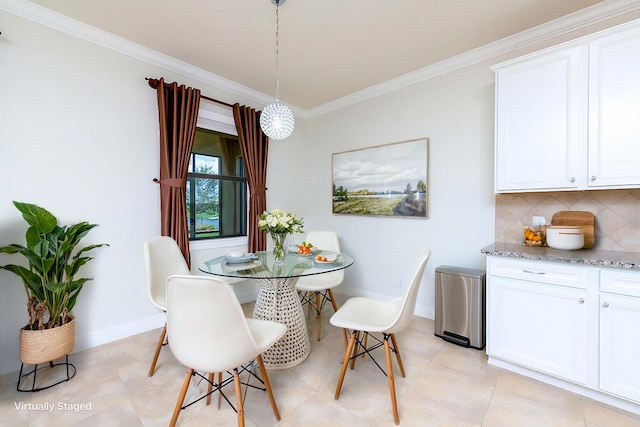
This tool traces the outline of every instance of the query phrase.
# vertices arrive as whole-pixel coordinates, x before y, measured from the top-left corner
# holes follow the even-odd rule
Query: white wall
[[[269,182],[269,208],[277,207],[291,210],[304,217],[306,229],[333,229],[339,233],[342,249],[356,258],[355,264],[347,270],[341,291],[349,294],[391,298],[403,294],[425,249],[430,248],[433,253],[428,265],[418,301],[417,313],[430,318],[434,317],[434,268],[444,264],[483,269],[484,257],[479,250],[494,240],[493,152],[493,74],[486,64],[480,64],[310,120],[301,128],[297,128],[294,137],[270,145]],[[331,171],[332,153],[412,139],[429,137],[428,206],[428,219],[333,215],[331,205]]]

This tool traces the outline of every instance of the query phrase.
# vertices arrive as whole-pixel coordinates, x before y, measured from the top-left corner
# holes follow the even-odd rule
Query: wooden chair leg
[[[237,411],[238,427],[244,427],[244,412],[242,398],[241,384],[237,368],[234,368],[233,372],[235,388],[236,397],[237,405]]]
[[[393,346],[395,350],[396,356],[397,361],[401,375],[404,379],[405,373],[398,346],[396,341],[395,334],[390,334]]]
[[[312,306],[311,301],[312,291],[310,291],[306,293],[306,295],[307,303],[306,301],[307,307],[307,319],[311,318],[310,317]]]
[[[211,397],[211,393],[213,389],[213,385],[212,385],[214,374],[210,372],[208,376],[209,382],[207,389],[207,394],[206,403],[207,407],[210,403]],[[218,388],[218,409],[220,409],[222,396],[220,388]],[[217,382],[218,386],[223,383],[222,382],[222,372],[218,372],[218,380]]]
[[[317,341],[321,341],[321,311],[322,295],[320,292],[316,292],[315,295],[316,299],[316,303],[317,333]]]
[[[328,294],[334,310],[336,312],[338,311],[338,307],[331,289],[327,289],[327,292]]]
[[[388,339],[388,336],[385,336],[384,341],[384,345],[386,361],[386,368],[390,394],[395,425],[399,425],[399,417],[396,398],[395,385],[391,355],[391,352]]]
[[[220,409],[221,405],[222,396],[222,392],[220,388],[218,391],[218,409]],[[219,372],[218,375],[218,383],[219,385],[222,384],[222,372]]]
[[[369,334],[367,333],[365,333],[363,340],[363,347],[366,349],[368,345],[368,338]],[[364,353],[360,356],[363,358],[365,357],[366,353],[362,352]]]
[[[211,397],[211,393],[213,388],[212,384],[214,375],[213,373],[209,373],[208,376],[209,384],[208,382],[207,390],[206,405],[208,406],[210,403]]]
[[[191,378],[193,375],[193,369],[189,368],[184,382],[177,401],[172,418],[169,425],[171,427],[175,427],[178,418],[188,389]]]
[[[331,289],[327,289],[328,294],[334,310],[334,312],[338,312],[338,307]],[[349,338],[347,329],[343,329],[343,334],[344,336],[345,348],[348,344]]]
[[[343,382],[346,372],[348,364],[354,345],[356,337],[356,331],[354,331],[351,336],[350,340],[345,352],[342,365],[334,398],[338,399],[340,394]]]
[[[358,344],[355,344],[352,349],[351,362],[351,369],[354,369],[355,365],[355,362],[358,349]],[[359,331],[354,331],[352,334],[352,338],[354,342],[358,340],[360,336],[361,332]],[[365,341],[366,339],[367,334],[365,331],[364,333]]]
[[[157,345],[155,353],[148,375],[149,377],[153,376],[155,369],[156,364],[165,338],[166,334],[167,327],[165,322],[165,324],[162,330],[160,338]]]
[[[260,372],[265,385],[266,390],[271,404],[276,420],[280,421],[281,418],[279,412],[272,390],[266,369],[265,368],[261,355],[258,355],[256,359],[257,361]]]

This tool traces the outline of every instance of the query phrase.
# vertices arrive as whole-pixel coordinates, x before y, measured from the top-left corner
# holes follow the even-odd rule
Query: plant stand
[[[66,376],[56,382],[38,387],[36,387],[36,378],[38,370],[46,368],[46,365],[39,368],[37,363],[32,370],[24,374],[23,371],[25,364],[21,362],[21,366],[17,386],[17,391],[22,392],[36,392],[48,389],[63,382],[68,381],[75,376],[76,370],[75,366],[71,363],[69,363],[68,355],[65,355],[65,361],[60,363],[53,363],[53,361],[49,361],[49,368],[52,369],[58,366],[64,366],[66,371]],[[21,388],[20,386],[24,379],[26,379],[30,376],[34,377],[32,378],[31,388]]]
[[[71,321],[61,326],[49,329],[37,330],[20,329],[20,354],[21,366],[18,380],[17,391],[32,392],[47,389],[73,378],[76,372],[75,366],[69,362],[68,355],[73,349],[75,344],[75,316]],[[38,371],[46,367],[47,362],[49,366],[48,374],[54,378],[44,386],[36,386],[36,378]],[[30,388],[22,388],[21,383],[30,376],[33,376]],[[56,375],[55,368],[62,366],[67,375]],[[25,364],[35,366],[32,370],[27,373],[23,374]],[[54,363],[54,361],[61,359],[64,355],[64,362]]]

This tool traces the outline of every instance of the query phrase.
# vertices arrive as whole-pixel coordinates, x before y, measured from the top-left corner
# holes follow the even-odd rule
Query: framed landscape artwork
[[[332,210],[334,214],[347,214],[423,218],[427,218],[428,138],[423,138],[332,154],[332,165],[333,195]]]

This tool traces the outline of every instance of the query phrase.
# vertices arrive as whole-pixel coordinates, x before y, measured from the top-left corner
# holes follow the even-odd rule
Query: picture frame
[[[379,216],[411,218],[428,218],[428,148],[429,138],[421,138],[341,152],[332,154],[332,210],[334,214]]]

